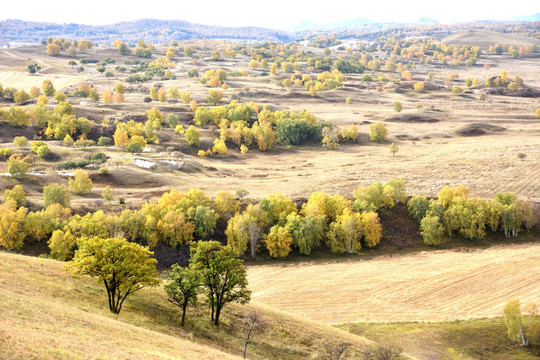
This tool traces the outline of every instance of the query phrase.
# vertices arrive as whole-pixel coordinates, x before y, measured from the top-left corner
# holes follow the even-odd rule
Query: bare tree
[[[255,253],[257,245],[258,245],[261,238],[262,232],[260,227],[257,223],[256,221],[252,221],[249,225],[248,229],[250,237],[251,249],[251,254],[252,258],[255,258]]]
[[[260,312],[256,311],[249,311],[245,316],[244,323],[244,327],[246,331],[246,335],[244,345],[244,352],[243,357],[246,358],[248,344],[252,334],[259,331],[261,332],[265,330],[268,326],[267,322],[265,321]]]
[[[363,350],[362,355],[364,360],[395,360],[399,359],[402,352],[402,348],[395,344],[373,344],[368,346]]]

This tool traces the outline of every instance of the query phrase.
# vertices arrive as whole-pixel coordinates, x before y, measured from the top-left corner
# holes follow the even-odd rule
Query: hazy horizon
[[[479,20],[510,20],[516,17],[540,12],[539,6],[525,0],[515,0],[511,8],[490,7],[474,2],[462,0],[455,0],[450,7],[432,1],[420,0],[409,2],[407,7],[403,2],[392,0],[384,2],[384,13],[378,3],[351,3],[341,0],[333,3],[333,7],[323,8],[314,6],[310,3],[277,0],[262,9],[245,0],[227,2],[208,1],[202,9],[198,3],[180,3],[168,0],[163,0],[157,8],[148,7],[140,8],[116,2],[97,0],[89,6],[85,5],[84,11],[74,8],[71,2],[64,0],[56,1],[53,7],[44,7],[35,0],[30,0],[21,12],[20,4],[9,2],[3,5],[0,20],[13,19],[42,22],[63,23],[74,23],[92,25],[107,25],[125,21],[131,21],[146,18],[162,20],[181,20],[200,24],[230,26],[256,26],[284,30],[289,29],[302,22],[308,21],[322,25],[360,18],[364,18],[377,22],[416,22],[425,16],[442,23],[452,23]]]

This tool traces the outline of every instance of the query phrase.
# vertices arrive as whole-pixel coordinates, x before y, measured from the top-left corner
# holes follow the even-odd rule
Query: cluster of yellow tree
[[[226,233],[228,245],[234,248],[240,256],[249,249],[251,257],[255,257],[262,242],[272,257],[286,257],[295,246],[301,254],[307,255],[324,243],[335,253],[354,253],[360,250],[363,244],[368,247],[373,247],[378,244],[382,235],[382,230],[377,213],[372,211],[356,212],[352,202],[341,195],[330,195],[323,193],[312,193],[309,199],[299,210],[297,204],[280,193],[263,198],[258,204],[251,204],[242,212],[235,215],[229,220]]]
[[[216,222],[220,217],[228,223],[226,233],[228,243],[239,255],[243,255],[249,247],[251,256],[256,256],[261,240],[272,257],[283,257],[288,255],[293,247],[297,247],[302,254],[308,254],[324,242],[336,253],[355,252],[361,249],[363,243],[369,247],[377,246],[382,235],[378,217],[374,211],[383,206],[391,206],[402,199],[403,181],[388,182],[384,188],[385,199],[383,204],[368,191],[358,189],[355,193],[356,199],[354,203],[342,196],[314,193],[299,211],[296,203],[281,194],[272,194],[256,204],[249,204],[242,213],[240,202],[229,192],[221,190],[213,200],[195,188],[185,193],[174,190],[164,194],[156,203],[147,203],[137,210],[125,210],[118,214],[107,214],[102,211],[80,215],[71,215],[69,192],[84,193],[91,190],[92,184],[85,171],[79,170],[69,182],[69,190],[64,185],[50,184],[44,188],[44,211],[28,212],[23,188],[19,185],[4,194],[6,201],[0,207],[0,245],[9,249],[21,249],[25,243],[47,241],[53,258],[67,260],[71,258],[80,239],[93,237],[108,238],[121,235],[130,241],[154,247],[161,243],[174,247],[191,243],[195,239],[208,239],[214,236]]]
[[[507,237],[516,236],[522,228],[529,229],[537,222],[529,202],[518,199],[514,193],[497,193],[493,200],[469,197],[468,190],[464,185],[453,188],[446,186],[440,191],[437,199],[427,200],[424,196],[416,195],[409,200],[408,205],[411,215],[419,222],[424,242],[429,245],[438,245],[443,242],[458,236],[471,240],[485,238],[487,228],[493,232],[501,230]]]
[[[163,122],[163,117],[160,111],[156,108],[152,108],[146,112],[148,119],[144,125],[131,120],[125,123],[116,122],[116,129],[113,137],[115,145],[122,148],[132,153],[137,152],[141,152],[146,146],[148,142],[158,144],[159,140],[155,132],[161,130]]]
[[[289,87],[293,86],[300,87],[304,87],[309,92],[311,96],[316,96],[317,92],[334,89],[338,87],[345,79],[342,73],[338,69],[334,69],[332,72],[326,71],[317,74],[317,78],[315,81],[309,74],[294,74],[290,76],[290,78],[278,81],[278,85],[285,87]]]
[[[64,39],[54,39],[50,36],[47,41],[47,55],[52,56],[60,54],[63,49],[66,53],[66,55],[73,57],[79,52],[84,52],[87,50],[92,48],[93,44],[90,40],[74,40],[72,41]]]

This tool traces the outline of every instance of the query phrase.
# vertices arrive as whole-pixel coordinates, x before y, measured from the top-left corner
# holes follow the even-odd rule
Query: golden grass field
[[[429,322],[461,320],[501,316],[504,305],[510,298],[517,297],[523,303],[537,301],[540,296],[540,245],[536,244],[502,245],[483,250],[457,251],[436,251],[397,256],[380,257],[370,260],[330,261],[326,263],[306,263],[290,265],[266,265],[249,267],[248,276],[250,287],[253,291],[253,300],[316,321],[329,324],[368,322],[376,323],[425,321]]]

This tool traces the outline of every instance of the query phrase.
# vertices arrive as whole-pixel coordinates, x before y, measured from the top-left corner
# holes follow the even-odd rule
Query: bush
[[[97,145],[100,146],[107,146],[112,144],[112,139],[108,137],[99,137]]]
[[[63,163],[58,165],[58,169],[61,170],[67,170],[71,169],[84,168],[92,163],[88,160],[84,159],[74,159],[76,160],[67,161]]]
[[[108,169],[108,168],[103,167],[99,169],[98,173],[99,175],[104,177],[110,175],[110,173]]]
[[[7,159],[13,154],[13,150],[11,148],[7,147],[5,148],[0,148],[0,158]]]
[[[91,159],[92,162],[102,163],[106,161],[107,160],[107,156],[102,152],[97,153],[93,154],[92,154],[90,159]]]
[[[290,119],[285,119],[279,122],[276,127],[276,135],[278,139],[284,143],[291,145],[300,145],[309,142],[319,142],[322,138],[322,127],[331,127],[331,124],[314,124],[302,119],[296,119],[288,118]]]

